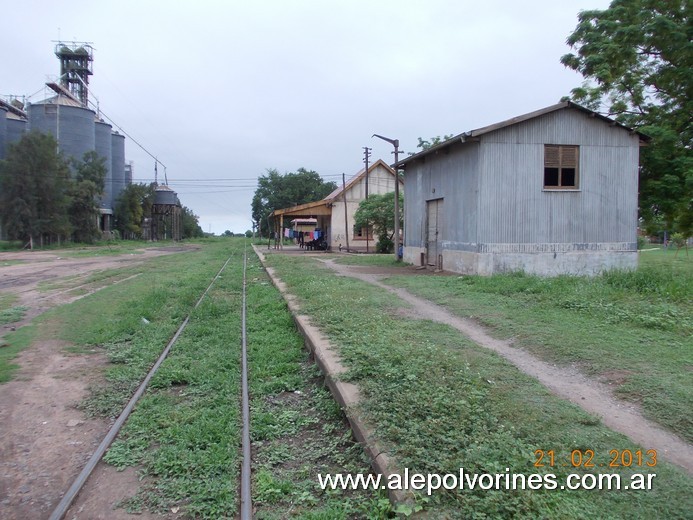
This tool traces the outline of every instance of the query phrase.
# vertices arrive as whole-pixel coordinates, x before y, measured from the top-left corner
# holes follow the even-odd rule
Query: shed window
[[[579,155],[579,146],[571,145],[545,145],[544,154],[544,189],[577,189],[579,185],[578,181],[579,177],[578,161]]]

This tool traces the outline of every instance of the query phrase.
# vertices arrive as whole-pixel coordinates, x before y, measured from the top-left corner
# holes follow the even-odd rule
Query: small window
[[[354,225],[353,235],[354,233],[354,239],[358,240],[359,239],[364,240],[368,239],[369,240],[373,240],[372,227],[362,227],[358,228]]]
[[[544,189],[576,189],[580,186],[578,182],[579,178],[578,160],[579,156],[579,146],[569,145],[545,145],[544,152]]]

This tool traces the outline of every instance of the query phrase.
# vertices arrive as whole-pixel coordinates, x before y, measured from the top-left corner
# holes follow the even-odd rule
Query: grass
[[[540,278],[519,273],[489,277],[392,277],[387,282],[442,305],[459,316],[471,316],[491,329],[497,337],[513,339],[514,344],[548,361],[564,365],[575,365],[586,374],[610,384],[619,397],[640,403],[646,415],[689,441],[693,441],[693,395],[690,376],[693,362],[693,262],[675,259],[671,252],[641,254],[641,267],[635,272],[612,271],[595,278],[568,277]]]
[[[239,440],[238,365],[241,240],[201,241],[200,251],[151,259],[137,269],[143,274],[45,314],[33,324],[9,335],[10,346],[0,349],[0,381],[7,363],[1,357],[42,337],[62,339],[76,349],[105,351],[111,361],[102,382],[82,406],[91,414],[114,417],[229,253],[234,258],[205,299],[106,457],[116,467],[137,466],[144,482],[139,493],[122,503],[126,509],[165,512],[178,507],[181,516],[197,518],[232,518],[236,512]],[[461,338],[458,332],[438,324],[401,317],[403,304],[379,288],[348,278],[336,277],[314,259],[269,255],[271,261],[300,300],[303,308],[338,346],[349,369],[348,378],[360,385],[364,397],[363,410],[398,463],[412,472],[476,472],[555,473],[561,480],[568,472],[585,473],[591,469],[565,467],[572,449],[594,450],[597,464],[607,463],[610,449],[638,449],[627,439],[601,426],[598,420],[552,394],[499,357]],[[372,492],[324,493],[317,489],[316,472],[368,472],[367,465],[345,429],[344,419],[308,362],[286,308],[255,259],[250,260],[248,297],[254,500],[261,518],[382,518],[391,513],[383,496]],[[428,277],[411,291],[428,291],[467,316],[470,295],[480,311],[474,314],[501,335],[508,334],[527,342],[550,340],[547,328],[567,315],[590,332],[605,334],[615,326],[614,341],[631,329],[654,358],[649,328],[636,325],[644,313],[666,323],[654,336],[675,339],[685,352],[687,338],[666,324],[672,313],[688,313],[687,285],[678,282],[679,274],[631,279],[614,272],[603,288],[583,288],[584,281],[555,280],[561,290],[572,287],[571,298],[556,299],[557,293],[529,277],[515,276],[485,288],[456,277]],[[432,518],[687,518],[692,478],[660,461],[653,491],[441,491],[419,501]],[[555,450],[557,466],[534,468],[536,449]],[[531,309],[542,327],[521,331],[517,322]],[[617,470],[624,476],[649,470],[641,467]],[[597,306],[592,289],[602,294],[602,307]],[[671,361],[653,359],[657,371]],[[525,298],[513,307],[507,303],[519,295]],[[349,257],[361,262],[377,261],[364,256]],[[654,257],[646,262],[666,262],[668,257]],[[602,310],[613,299],[614,309]],[[397,276],[392,283],[409,283]],[[530,338],[539,329],[546,335]],[[690,409],[678,412],[685,420]]]
[[[19,353],[25,348],[29,346],[36,336],[36,326],[25,326],[5,336],[3,343],[0,343],[0,384],[5,383],[11,380],[19,366],[13,362]]]
[[[689,250],[688,257],[685,250],[681,250],[677,255],[676,248],[668,249],[663,249],[659,248],[651,251],[644,251],[639,254],[639,267],[654,267],[661,266],[666,269],[670,269],[679,274],[691,274],[691,265],[693,261],[693,250]]]
[[[254,450],[253,479],[255,518],[268,520],[291,517],[336,519],[359,518],[387,518],[390,508],[387,497],[374,490],[328,492],[320,490],[317,484],[317,473],[343,472],[371,473],[361,447],[352,439],[342,412],[329,393],[303,347],[303,340],[296,331],[285,303],[262,270],[254,254],[248,266],[248,330],[251,406],[251,436]]]
[[[0,312],[5,311],[13,307],[16,302],[17,302],[18,298],[16,295],[9,293],[0,293]]]
[[[396,261],[393,254],[361,254],[359,255],[344,255],[337,258],[336,262],[340,264],[351,265],[374,266],[386,266],[390,267],[403,266],[403,263]]]
[[[0,267],[7,267],[9,266],[16,265],[24,263],[24,261],[22,260],[3,260],[1,261],[0,262]]]
[[[14,241],[0,240],[0,252],[12,251],[16,251],[21,250],[24,244],[20,241]]]
[[[13,344],[8,343],[5,339],[0,339],[0,384],[9,381],[12,377],[13,372],[19,367],[12,362],[16,356],[28,343],[28,330],[18,336]],[[5,293],[0,295],[0,326],[6,325],[20,321],[28,309],[24,306],[15,306],[18,299],[16,295]]]
[[[203,241],[198,252],[154,258],[136,268],[142,275],[43,314],[32,326],[23,328],[11,337],[12,348],[21,348],[40,338],[59,338],[73,353],[105,352],[109,361],[100,384],[96,384],[80,407],[90,415],[109,418],[117,416],[132,392],[229,254],[232,260],[192,316],[189,323],[104,459],[117,468],[136,466],[143,482],[137,494],[122,501],[120,507],[133,512],[146,510],[163,513],[176,509],[183,518],[234,518],[238,507],[237,491],[240,461],[239,374],[241,277],[243,240]],[[323,492],[318,489],[317,471],[370,471],[360,448],[352,439],[344,418],[309,361],[284,302],[255,259],[250,259],[248,292],[251,383],[252,434],[254,445],[254,499],[258,518],[272,519],[290,516],[305,518],[385,518],[390,510],[389,502],[378,492]],[[93,275],[97,283],[112,280],[108,272]]]
[[[159,511],[183,501],[182,507],[191,517],[218,518],[235,509],[235,480],[238,466],[237,367],[234,342],[228,339],[237,334],[238,282],[222,277],[219,282],[228,281],[194,313],[185,335],[176,346],[176,354],[164,364],[128,422],[126,429],[107,455],[107,460],[118,466],[137,464],[146,469],[157,485],[145,488],[124,507],[139,503],[143,507]],[[11,347],[0,352],[15,352],[42,338],[59,338],[74,352],[105,351],[110,362],[104,374],[104,381],[91,389],[91,396],[80,405],[87,414],[104,417],[116,417],[138,384],[228,255],[227,248],[218,243],[195,253],[154,258],[137,268],[145,275],[113,286],[71,304],[56,308],[42,315],[33,326],[21,329],[9,337]],[[113,278],[102,273],[93,276],[98,283]]]
[[[8,309],[0,310],[0,326],[8,324],[15,323],[21,320],[28,309],[26,306],[16,306]]]
[[[239,463],[239,392],[241,263],[236,241],[235,259],[215,284],[171,354],[153,380],[151,388],[105,459],[120,466],[142,464],[144,473],[153,480],[125,505],[163,512],[178,505],[190,518],[232,518],[238,507],[236,495]],[[253,476],[253,500],[257,519],[286,518],[289,509],[294,517],[343,518],[363,517],[377,506],[387,511],[380,496],[366,491],[361,496],[319,492],[315,475],[322,468],[349,468],[355,471],[368,471],[361,450],[345,432],[343,415],[317,380],[283,301],[255,261],[249,267],[248,305],[249,309],[248,331],[251,404],[251,431],[254,453]]]
[[[349,370],[347,378],[360,386],[364,398],[363,411],[399,464],[413,472],[459,473],[459,467],[468,472],[489,473],[554,473],[560,481],[569,473],[586,473],[596,469],[570,467],[569,454],[576,449],[594,451],[596,464],[608,464],[609,450],[638,449],[625,437],[602,426],[594,417],[556,396],[498,356],[463,339],[458,332],[444,325],[401,317],[400,308],[406,306],[382,290],[353,279],[337,277],[313,259],[269,255],[269,260],[300,301],[302,308],[336,344]],[[424,506],[432,518],[611,518],[652,517],[685,518],[689,511],[685,505],[693,488],[691,478],[670,465],[660,462],[656,467],[657,485],[654,491],[508,491],[502,492],[473,490],[436,492]],[[560,460],[554,467],[534,468],[536,449],[554,450]],[[449,294],[443,282],[461,281],[454,277],[420,277],[434,282],[438,301]],[[648,472],[648,468],[616,468],[625,479],[635,472]],[[599,466],[596,471],[609,471]]]
[[[131,500],[147,509],[163,513],[179,506],[190,518],[223,518],[237,508],[235,483],[238,479],[239,457],[239,362],[237,341],[229,340],[237,337],[240,324],[239,305],[240,300],[238,279],[225,272],[200,306],[192,315],[189,325],[152,381],[148,390],[104,460],[118,467],[131,465],[140,466],[148,481]],[[116,360],[120,364],[128,364],[137,359],[133,345],[127,345]]]

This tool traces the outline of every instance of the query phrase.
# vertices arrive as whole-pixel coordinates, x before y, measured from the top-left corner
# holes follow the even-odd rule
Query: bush
[[[376,252],[382,254],[390,254],[394,252],[394,244],[393,240],[386,235],[380,237],[376,245]]]

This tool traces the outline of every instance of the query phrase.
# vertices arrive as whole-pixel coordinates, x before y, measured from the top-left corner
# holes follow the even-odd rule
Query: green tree
[[[310,202],[318,201],[324,198],[336,189],[337,185],[333,182],[325,182],[317,172],[300,168],[295,172],[281,174],[275,169],[268,169],[266,174],[258,178],[258,185],[252,201],[252,218],[258,224],[261,235],[267,236],[269,232],[267,217],[274,210]]]
[[[441,143],[452,138],[454,134],[447,134],[442,137],[438,136],[433,137],[427,140],[425,140],[418,136],[418,141],[417,148],[419,148],[423,151],[428,149]]]
[[[223,236],[228,237],[232,237],[233,235],[233,234],[230,230],[226,230],[223,234]]]
[[[204,233],[199,224],[199,217],[190,209],[184,206],[183,206],[181,211],[182,225],[182,237],[183,239],[204,237]]]
[[[105,165],[105,159],[93,151],[85,153],[82,161],[73,161],[75,173],[69,192],[71,199],[69,210],[69,217],[73,232],[73,239],[77,242],[92,243],[100,234],[98,223],[100,214],[98,200],[103,193],[107,169]]]
[[[693,26],[690,21],[691,5],[687,0],[613,0],[608,9],[583,11],[578,14],[578,25],[566,41],[575,51],[560,58],[564,65],[582,74],[586,82],[571,91],[572,99],[594,110],[607,114],[651,137],[653,141],[641,151],[640,213],[647,224],[653,225],[659,220],[669,230],[678,229],[690,236],[693,222],[693,159],[691,155],[693,132],[691,117],[693,110]]]
[[[145,218],[150,218],[154,192],[154,184],[149,184],[138,183],[127,185],[121,193],[117,201],[115,209],[115,228],[119,231],[122,238],[129,239],[137,239],[142,238],[142,225]]]
[[[52,136],[36,132],[30,132],[22,137],[20,141],[9,146],[6,160],[0,162],[0,217],[9,238],[33,243],[37,241],[41,244],[64,240],[70,236],[71,228],[68,216],[70,177],[70,171],[66,162],[57,151],[57,143]]]
[[[354,215],[355,225],[356,228],[371,226],[378,239],[376,246],[376,252],[381,253],[390,253],[394,252],[394,242],[393,238],[394,232],[394,203],[395,199],[394,192],[390,192],[382,195],[370,195],[367,200],[362,200]],[[402,218],[404,201],[402,193],[400,193],[399,201],[400,215],[400,229],[403,228]]]

